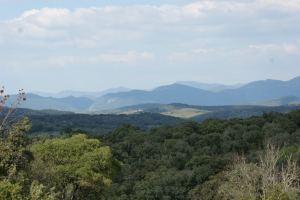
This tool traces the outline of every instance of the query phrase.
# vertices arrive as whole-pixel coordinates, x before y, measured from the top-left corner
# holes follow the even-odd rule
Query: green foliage
[[[8,181],[1,181],[0,184],[0,200],[20,200],[24,199],[21,193],[22,192],[22,188],[18,183],[14,184]]]
[[[235,107],[235,109],[228,110],[224,110],[220,109],[213,112],[207,113],[189,118],[190,120],[194,120],[200,123],[204,121],[205,119],[210,118],[230,119],[233,118],[245,118],[243,119],[253,116],[263,116],[264,113],[275,112],[287,113],[294,110],[299,109],[300,109],[300,105],[286,105],[286,106],[266,107],[257,107],[255,106],[251,108],[244,108],[236,109],[239,107]]]
[[[31,199],[38,200],[54,200],[58,198],[58,193],[56,193],[54,192],[55,188],[54,187],[50,189],[50,192],[47,192],[47,187],[42,184],[39,184],[37,180],[34,180],[31,185],[30,190],[30,195]]]
[[[191,190],[190,190],[188,194],[190,199],[195,200],[200,200],[198,199],[207,200],[222,200],[223,198],[223,196],[218,193],[218,189],[220,185],[222,185],[224,182],[229,181],[222,175],[224,174],[219,173],[219,174],[212,176],[209,177],[209,180],[208,180],[201,185],[197,185],[196,187]]]
[[[293,200],[297,200],[300,199],[300,191],[298,190],[291,190],[293,191],[289,191],[288,194],[289,199]]]
[[[271,191],[269,192],[268,193],[266,198],[264,198],[261,194],[261,199],[264,200],[290,200],[288,192],[284,191],[286,192],[281,191],[283,190],[283,185],[281,184],[277,184],[279,185],[274,185]],[[290,194],[292,195],[290,196],[293,196],[293,194],[297,194],[295,192]]]
[[[186,161],[185,156],[180,153],[178,153],[178,154],[170,159],[170,163],[171,165],[176,167],[177,169],[182,170],[184,167],[186,163]]]
[[[263,151],[266,139],[283,147],[282,152],[293,153],[293,159],[299,158],[300,130],[300,109],[285,114],[272,112],[246,118],[217,119],[206,119],[200,124],[194,121],[173,121],[174,126],[163,124],[179,118],[169,118],[164,121],[166,116],[156,114],[144,113],[129,116],[125,115],[114,116],[104,115],[91,116],[85,115],[70,115],[44,116],[34,119],[33,123],[38,119],[43,125],[47,124],[55,130],[61,130],[61,134],[51,135],[44,133],[36,137],[26,137],[23,133],[28,130],[29,121],[18,126],[11,130],[14,136],[8,136],[0,139],[2,146],[9,145],[13,146],[0,152],[2,180],[6,180],[11,173],[9,196],[13,190],[15,195],[21,194],[22,199],[26,198],[37,199],[172,199],[207,199],[221,200],[224,196],[218,193],[220,185],[230,185],[230,181],[221,172],[230,161],[233,153],[242,153],[246,155],[247,161],[257,163],[259,158],[257,153]],[[111,123],[107,129],[114,130],[104,134],[76,129],[75,127],[88,127],[94,130],[106,123]],[[286,193],[290,199],[297,199],[297,190]],[[117,125],[128,121],[128,119],[134,121],[137,125],[142,124],[141,128],[130,124]],[[72,126],[65,126],[53,127],[60,123],[70,124],[72,121]],[[280,161],[286,163],[286,158],[282,157]],[[150,125],[159,125],[146,130]],[[17,157],[18,163],[13,162]],[[2,153],[9,151],[9,155]],[[119,161],[123,163],[123,168]],[[253,168],[249,168],[250,173]]]
[[[66,128],[70,128],[73,130],[78,130],[78,129],[91,132],[96,132],[100,134],[105,133],[112,131],[119,125],[129,123],[134,126],[138,126],[142,129],[149,129],[150,126],[163,126],[167,124],[171,125],[175,125],[186,120],[169,116],[167,116],[155,113],[140,113],[138,114],[127,115],[123,114],[119,115],[102,114],[98,115],[78,114],[51,115],[33,115],[29,117],[33,125],[28,133],[28,134],[33,135],[37,135],[42,133],[46,133],[57,134]]]
[[[165,167],[161,167],[155,171],[148,173],[146,177],[141,181],[136,184],[134,188],[135,193],[134,197],[137,199],[158,199],[156,200],[163,199],[185,199],[189,190],[191,189],[193,185],[190,180],[194,178],[194,174],[191,172],[187,172],[179,171],[172,169],[168,169]]]
[[[24,120],[12,125],[12,128],[7,131],[5,135],[0,136],[0,180],[9,180],[13,174],[17,173],[25,168],[26,164],[33,160],[33,156],[27,147],[29,143],[28,137],[23,133],[28,131],[31,125],[28,118],[24,118]]]
[[[26,115],[30,116],[35,115],[42,115],[40,116],[49,115],[59,115],[70,114],[74,114],[73,112],[69,111],[62,111],[51,109],[38,110],[34,110],[26,108],[19,108],[17,112],[13,115],[16,117],[21,117]],[[6,116],[7,115],[9,110],[7,109],[6,109],[0,114],[4,116]]]
[[[48,188],[51,188],[55,186],[57,192],[60,192],[61,197],[66,197],[68,193],[72,193],[72,196],[77,198],[94,199],[105,196],[110,186],[111,182],[110,178],[121,171],[122,165],[117,160],[113,158],[109,147],[102,147],[99,141],[94,139],[87,139],[86,135],[80,134],[79,135],[75,135],[68,139],[62,140],[58,139],[46,140],[44,143],[40,142],[31,148],[34,154],[35,158],[31,165],[31,172],[32,179],[38,180],[39,182],[46,183]],[[70,186],[72,191],[68,192]]]
[[[115,131],[97,136],[103,145],[109,145],[115,158],[124,163],[124,169],[118,178],[114,179],[114,183],[109,195],[111,199],[148,199],[162,198],[181,199],[180,195],[185,195],[184,199],[186,199],[190,190],[190,198],[213,199],[222,199],[222,196],[216,192],[220,184],[227,181],[225,177],[220,177],[220,172],[229,161],[233,153],[244,153],[249,161],[258,162],[257,151],[261,151],[266,137],[270,140],[281,141],[283,146],[295,145],[299,144],[300,134],[299,130],[300,124],[295,119],[299,119],[300,113],[300,109],[286,114],[276,113],[266,113],[261,117],[255,116],[244,119],[233,118],[231,119],[207,119],[200,124],[194,121],[183,122],[174,126],[153,127],[148,131],[126,124],[122,126],[118,126]],[[178,188],[187,188],[178,196],[175,190],[168,190],[169,178],[174,177],[182,177],[178,174],[184,174],[190,178],[185,180],[185,182],[181,181],[174,182]],[[298,127],[290,134],[285,134],[283,131],[290,122],[294,123]]]

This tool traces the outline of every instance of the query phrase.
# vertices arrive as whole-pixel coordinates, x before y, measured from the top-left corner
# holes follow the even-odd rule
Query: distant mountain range
[[[25,94],[27,100],[22,103],[21,108],[28,108],[36,110],[50,109],[59,110],[69,111],[82,110],[88,110],[90,107],[94,102],[95,101],[85,97],[75,97],[71,96],[64,98],[43,97],[40,96],[35,94],[29,93]],[[17,97],[17,95],[10,95],[9,100],[13,103]]]
[[[84,97],[89,98],[93,100],[95,100],[100,97],[106,94],[110,93],[127,92],[133,90],[128,88],[123,87],[119,87],[117,88],[111,88],[104,90],[100,92],[91,92],[79,91],[67,90],[61,91],[57,93],[47,93],[38,91],[34,91],[30,92],[30,93],[38,95],[42,97],[64,98],[69,96],[78,97]],[[194,81],[178,81],[175,83],[188,86],[200,89],[208,90],[209,91],[218,92],[227,89],[235,89],[243,86],[247,84],[243,84],[239,83],[234,85],[228,85],[218,84],[214,83],[214,84],[201,83]],[[147,91],[152,91],[159,87],[155,87],[155,88],[148,90],[144,90]]]
[[[110,93],[99,97],[90,108],[90,110],[97,110],[110,109],[140,104],[151,103],[160,103],[162,104],[179,103],[194,105],[232,105],[250,102],[264,101],[279,97],[291,95],[298,97],[300,96],[300,77],[297,77],[289,81],[272,80],[268,79],[264,81],[256,81],[236,89],[229,89],[218,92],[213,92],[180,84],[175,84],[158,87],[152,91],[132,90],[128,92]]]
[[[178,81],[174,83],[188,86],[193,87],[200,89],[202,89],[214,92],[219,92],[223,90],[230,89],[236,89],[245,85],[247,84],[237,83],[239,84],[230,85],[218,84],[214,83],[214,84],[201,83],[194,81]]]
[[[146,106],[165,104],[177,103],[193,105],[235,105],[239,104],[246,105],[269,106],[277,106],[287,104],[300,104],[300,76],[288,81],[269,80],[261,81],[255,81],[241,87],[241,84],[232,85],[237,89],[227,89],[217,92],[213,91],[221,87],[228,87],[220,84],[209,84],[193,82],[180,82],[170,85],[158,87],[150,91],[140,90],[131,90],[123,87],[110,89],[100,92],[93,92],[63,91],[55,94],[36,92],[38,94],[26,93],[27,100],[20,107],[38,110],[49,109],[68,111],[84,112],[88,110],[91,113],[95,111],[101,111],[108,109],[113,109],[129,106],[138,105],[135,110],[143,109]],[[121,111],[127,114],[131,112],[129,108],[125,108]],[[11,102],[18,97],[15,95],[10,95]],[[120,109],[118,109],[113,112],[120,112]],[[207,89],[199,89],[199,87],[205,88]]]
[[[124,87],[120,87],[118,88],[112,88],[99,92],[90,92],[76,91],[68,90],[62,91],[58,93],[46,93],[37,91],[29,92],[43,97],[46,97],[63,98],[71,96],[76,97],[84,97],[89,98],[93,100],[95,100],[103,95],[110,93],[126,92],[132,90]]]
[[[300,104],[300,99],[298,97],[290,95],[287,96],[274,98],[266,101],[251,102],[247,103],[239,104],[242,105],[249,105],[266,106],[280,106],[290,104]]]

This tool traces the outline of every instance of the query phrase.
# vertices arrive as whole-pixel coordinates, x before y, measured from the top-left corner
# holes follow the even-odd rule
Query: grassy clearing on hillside
[[[185,118],[189,118],[195,116],[200,115],[211,112],[211,111],[204,110],[200,110],[191,108],[183,108],[185,109],[173,110],[175,111],[160,113],[162,114],[175,117]]]

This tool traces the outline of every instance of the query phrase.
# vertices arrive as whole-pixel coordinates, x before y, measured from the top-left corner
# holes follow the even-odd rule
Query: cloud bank
[[[255,1],[202,1],[190,3],[184,6],[179,6],[166,4],[159,7],[146,5],[77,8],[73,11],[67,8],[50,8],[34,9],[23,12],[20,17],[0,22],[0,43],[1,57],[0,70],[10,74],[14,73],[17,80],[21,80],[25,76],[45,76],[45,73],[53,74],[52,69],[60,69],[62,74],[68,73],[73,77],[82,77],[91,72],[86,69],[92,70],[96,74],[107,74],[97,81],[110,84],[101,88],[124,86],[134,88],[138,87],[149,88],[163,84],[168,84],[180,80],[193,80],[201,82],[220,82],[230,84],[268,78],[281,79],[289,79],[300,74],[299,61],[300,35],[300,0],[257,0]],[[82,89],[88,86],[93,90],[100,90],[101,87],[91,86],[92,81],[88,79]],[[15,85],[19,82],[6,77],[3,81]],[[58,78],[58,84],[63,85],[63,89],[69,86]],[[116,69],[123,69],[121,76]],[[109,76],[117,79],[106,78]],[[154,84],[153,79],[158,79]],[[38,87],[31,90],[39,90]],[[82,87],[75,84],[75,87]]]

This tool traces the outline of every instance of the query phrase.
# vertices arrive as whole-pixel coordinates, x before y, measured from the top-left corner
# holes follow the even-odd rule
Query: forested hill
[[[13,116],[18,117],[24,116],[39,115],[58,115],[71,114],[75,114],[74,112],[68,111],[61,111],[52,109],[36,110],[25,108],[18,108],[18,109],[14,111],[17,111],[13,113]],[[9,108],[5,107],[1,114],[2,116],[6,116],[9,111]]]
[[[100,134],[105,133],[112,131],[119,125],[126,124],[128,123],[134,126],[138,126],[142,129],[148,129],[153,126],[175,125],[186,120],[170,116],[167,116],[156,113],[140,113],[138,114],[127,115],[123,114],[118,115],[102,114],[98,115],[76,114],[55,115],[41,116],[36,115],[28,116],[33,125],[29,131],[28,134],[34,135],[44,133],[57,134],[62,131],[66,128],[70,128],[74,130],[79,129],[83,130],[88,131],[96,132]]]
[[[171,103],[173,104],[164,105],[160,105],[155,107],[144,109],[145,112],[157,113],[161,113],[170,111],[179,110],[185,108],[191,108],[200,110],[213,111],[219,111],[221,110],[226,111],[244,109],[250,109],[259,107],[263,107],[265,106],[253,105],[232,105],[218,106],[214,106],[196,105],[191,105],[179,103]]]
[[[89,138],[96,138],[100,140],[103,145],[108,145],[111,149],[115,158],[123,163],[123,171],[119,176],[115,178],[109,193],[108,199],[172,199],[176,200],[193,199],[213,199],[217,200],[224,198],[218,192],[218,187],[228,181],[220,172],[236,152],[245,154],[247,158],[247,162],[258,162],[258,154],[264,147],[266,140],[285,149],[286,152],[294,151],[293,158],[300,158],[300,110],[294,110],[286,114],[278,113],[264,113],[263,116],[254,116],[244,119],[206,119],[200,124],[194,121],[183,122],[177,125],[173,126],[152,127],[149,131],[143,130],[138,127],[127,124],[117,127],[115,131],[100,135],[86,133]],[[74,134],[78,134],[78,132],[69,132],[70,135]]]
[[[274,112],[287,113],[293,110],[300,109],[300,105],[285,105],[285,106],[265,107],[260,107],[245,109],[241,109],[223,110],[219,110],[207,113],[189,118],[189,120],[194,120],[200,123],[206,119],[209,118],[218,118],[222,119],[239,118],[245,118],[253,116],[262,116],[265,112],[269,113],[270,112]]]
[[[147,112],[127,115],[123,114],[116,115],[112,114],[89,115],[87,114],[75,114],[67,111],[45,110],[38,111],[27,109],[20,109],[16,112],[17,116],[28,116],[33,125],[28,133],[34,135],[42,133],[57,134],[66,128],[70,128],[74,130],[78,129],[100,133],[106,133],[115,129],[119,125],[126,124],[128,123],[134,126],[139,126],[140,128],[148,130],[152,126],[176,125],[183,121],[192,120],[196,121],[200,123],[208,118],[228,119],[233,118],[246,118],[255,115],[262,116],[264,112],[279,112],[286,113],[296,109],[300,109],[300,105],[296,106],[291,105],[287,106],[268,107],[246,106],[193,106],[181,104],[173,104],[169,105],[163,105],[149,110],[153,112],[158,112],[162,113],[167,111],[182,110],[187,107],[190,108],[204,109],[211,112],[185,119],[156,113],[151,113]],[[7,108],[3,114],[5,115],[7,111]]]
[[[90,115],[63,115],[37,116],[41,122],[57,126],[59,121],[68,125],[73,125],[65,121],[77,116],[75,127],[81,124],[86,124],[94,128],[97,123],[101,125],[107,120],[111,123],[119,117],[115,124],[130,119],[132,124],[140,124],[149,127],[150,122],[160,123],[160,127],[151,126],[149,130],[128,124],[118,125],[114,130],[104,134],[66,128],[59,134],[55,135],[41,134],[35,137],[24,134],[30,127],[28,117],[10,127],[5,137],[1,137],[0,166],[0,199],[9,195],[10,199],[36,199],[41,196],[45,199],[79,199],[92,200],[103,199],[107,200],[116,199],[188,200],[205,199],[217,200],[226,199],[237,199],[245,195],[253,197],[248,199],[258,199],[264,190],[268,197],[285,195],[285,200],[293,200],[300,199],[300,189],[297,184],[293,184],[294,180],[300,180],[299,172],[300,144],[300,109],[290,111],[286,114],[275,112],[265,113],[261,116],[252,116],[245,119],[240,118],[222,119],[206,119],[201,124],[195,121],[186,121],[180,122],[181,118],[175,118],[155,113],[142,113],[134,115]],[[286,179],[279,179],[276,183],[271,182],[266,190],[265,183],[271,177],[289,177],[291,173],[295,178],[285,183]],[[165,124],[176,121],[177,125],[163,125],[163,119],[169,119]],[[235,188],[228,193],[221,192],[227,188]],[[275,151],[268,144],[275,145],[280,149]],[[255,183],[255,188],[247,186],[248,182]],[[288,191],[283,190],[282,184],[286,184]],[[286,156],[280,155],[291,155],[292,161]],[[91,123],[92,116],[97,120]],[[34,116],[30,116],[34,125]],[[282,163],[286,164],[282,171]],[[270,169],[272,174],[266,174]]]

